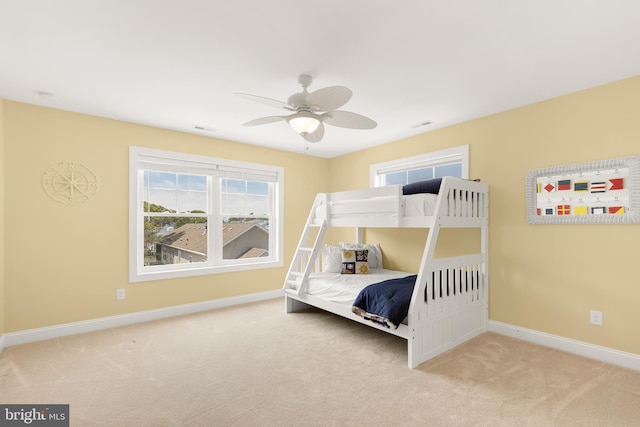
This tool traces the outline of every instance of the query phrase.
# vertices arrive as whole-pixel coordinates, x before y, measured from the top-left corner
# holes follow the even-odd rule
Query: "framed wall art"
[[[640,223],[640,156],[629,157],[531,170],[527,174],[526,182],[527,206],[527,221],[531,224],[583,224]]]

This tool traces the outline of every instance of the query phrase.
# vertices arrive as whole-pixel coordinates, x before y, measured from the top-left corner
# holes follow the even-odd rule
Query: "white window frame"
[[[408,157],[370,165],[370,187],[376,187],[383,186],[382,177],[386,174],[395,172],[399,172],[426,167],[431,167],[455,163],[462,163],[462,174],[461,178],[469,179],[469,144],[455,147]]]
[[[131,146],[130,151],[129,178],[129,282],[137,282],[259,269],[282,267],[283,263],[284,214],[284,169],[280,167],[244,162]],[[189,264],[176,264],[157,266],[144,266],[144,253],[142,249],[144,244],[143,179],[145,161],[171,165],[184,170],[186,173],[207,174],[209,182],[208,188],[212,188],[209,204],[208,227],[211,235],[210,242],[214,242],[207,257],[207,261]],[[271,201],[271,219],[269,226],[270,251],[268,257],[226,260],[222,259],[220,246],[220,256],[217,255],[216,242],[222,242],[222,227],[212,225],[222,223],[223,214],[219,211],[220,191],[219,179],[225,176],[215,176],[216,169],[243,179],[241,174],[245,174],[250,181],[252,171],[259,175],[266,174],[275,178],[273,194]]]

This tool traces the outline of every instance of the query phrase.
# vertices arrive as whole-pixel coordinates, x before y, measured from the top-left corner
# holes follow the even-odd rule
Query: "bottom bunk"
[[[486,273],[481,255],[470,256],[434,259],[425,273],[416,275],[408,272],[380,269],[371,269],[368,274],[312,273],[302,288],[293,286],[285,289],[286,311],[291,312],[299,311],[311,306],[327,311],[406,339],[408,343],[408,365],[412,368],[437,355],[486,331],[488,300]],[[386,322],[388,312],[380,313],[363,304],[362,294],[368,294],[372,300],[383,298],[377,291],[371,298],[372,289],[379,286],[388,290],[387,283],[400,288],[410,285],[409,300],[400,298],[395,290],[381,292],[392,296],[388,299],[404,306],[396,311],[407,313],[400,322]],[[401,278],[410,278],[412,283],[398,283]]]
[[[296,289],[285,289],[285,295],[287,312],[299,311],[310,306],[322,309],[348,318],[405,338],[408,336],[406,315],[398,325],[394,328],[372,321],[354,313],[354,302],[360,293],[368,286],[391,279],[399,279],[409,277],[413,273],[381,269],[371,269],[369,274],[347,274],[322,272],[318,273],[312,273],[308,279],[305,291],[298,293]]]

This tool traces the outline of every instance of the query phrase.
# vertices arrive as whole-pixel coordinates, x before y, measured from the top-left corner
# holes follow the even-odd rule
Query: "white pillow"
[[[322,272],[329,273],[341,273],[342,265],[342,247],[338,245],[324,245],[321,252],[322,256]]]
[[[383,269],[382,255],[380,245],[379,243],[371,244],[360,244],[348,243],[340,242],[340,247],[346,249],[364,249],[368,250],[368,265],[369,269]]]

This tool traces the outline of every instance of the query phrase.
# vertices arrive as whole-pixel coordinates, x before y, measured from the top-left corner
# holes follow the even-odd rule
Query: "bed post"
[[[285,305],[286,313],[291,313],[304,310],[310,308],[311,306],[307,304],[293,298],[292,298],[285,294]]]
[[[433,270],[430,267],[432,264],[440,228],[437,220],[434,225],[429,231],[426,242],[411,301],[408,313],[409,336],[408,337],[408,365],[411,369],[415,368],[421,363],[425,361],[424,357],[426,342],[427,309],[424,299],[426,290],[428,294],[427,279],[429,276],[428,271]]]

